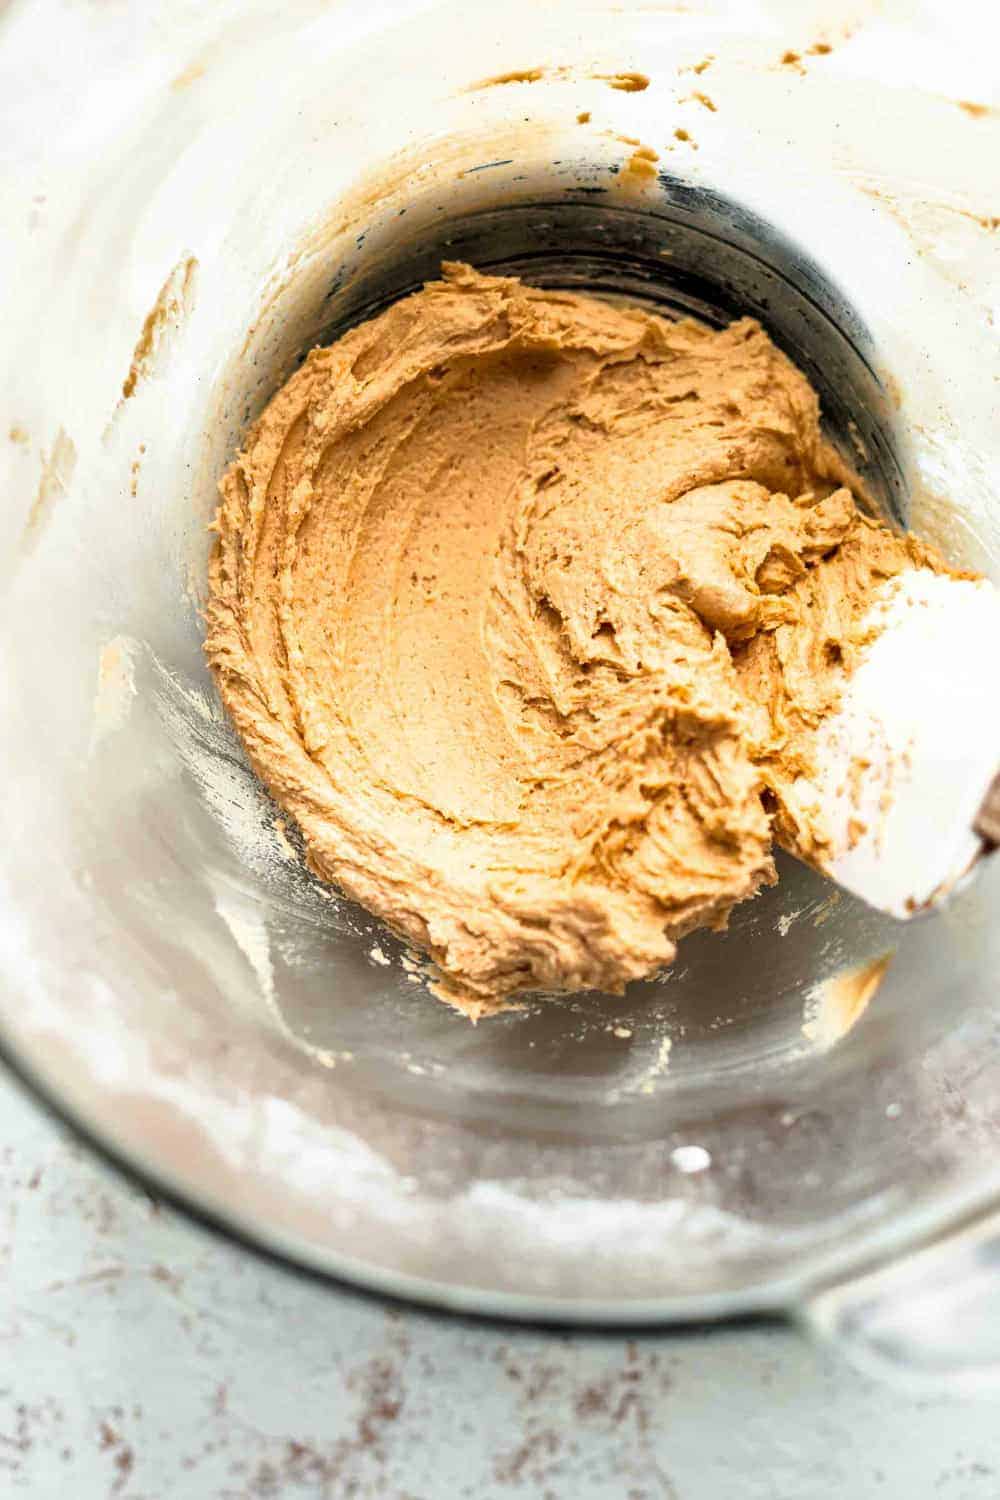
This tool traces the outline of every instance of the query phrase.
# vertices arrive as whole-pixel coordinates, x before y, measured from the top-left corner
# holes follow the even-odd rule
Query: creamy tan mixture
[[[750,319],[719,331],[447,264],[443,278],[311,356],[269,404],[222,481],[205,650],[255,769],[303,831],[310,865],[433,957],[442,995],[475,1017],[524,990],[614,989],[670,964],[678,937],[698,926],[723,927],[732,906],[774,879],[771,838],[808,857],[822,857],[822,830],[799,823],[783,792],[810,763],[812,730],[839,699],[871,588],[914,562],[937,564],[924,548],[858,512],[842,464],[820,436],[817,398],[806,379]]]

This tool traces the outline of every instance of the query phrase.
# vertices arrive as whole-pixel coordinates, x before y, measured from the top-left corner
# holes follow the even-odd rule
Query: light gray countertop
[[[320,1497],[324,1500],[524,1500],[828,1500],[996,1500],[1000,1493],[1000,1414],[996,1403],[917,1399],[874,1386],[782,1327],[758,1324],[631,1338],[480,1325],[396,1307],[297,1275],[223,1241],[121,1179],[62,1131],[5,1072],[0,1084],[0,1494],[83,1500],[256,1500],[260,1497]]]

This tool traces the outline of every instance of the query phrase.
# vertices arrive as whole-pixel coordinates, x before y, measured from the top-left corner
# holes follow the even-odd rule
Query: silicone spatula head
[[[819,865],[833,880],[877,908],[904,919],[943,900],[1000,840],[1000,593],[987,582],[941,575],[916,567],[887,582],[877,593],[863,626],[864,637],[870,639],[837,707],[817,731],[815,771],[792,786],[788,799],[805,819],[821,822],[829,834],[829,851]]]

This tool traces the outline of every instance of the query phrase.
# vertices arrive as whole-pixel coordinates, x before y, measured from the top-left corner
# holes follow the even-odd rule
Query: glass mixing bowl
[[[687,937],[672,972],[625,994],[540,1001],[473,1026],[426,993],[419,966],[370,917],[307,875],[295,839],[250,773],[203,664],[200,621],[217,481],[246,427],[305,352],[461,257],[547,284],[583,286],[717,322],[755,313],[819,388],[829,429],[888,512],[934,539],[954,559],[1000,577],[1000,433],[996,419],[996,171],[1000,119],[988,109],[992,48],[957,50],[959,6],[790,3],[470,7],[449,3],[241,5],[106,8],[9,4],[0,23],[3,189],[3,484],[10,522],[3,585],[2,1028],[9,1057],[62,1111],[118,1157],[219,1222],[298,1262],[384,1291],[491,1314],[629,1324],[775,1310],[803,1316],[873,1363],[979,1381],[999,1356],[1000,858],[936,915],[900,926],[786,859],[778,886],[735,911],[728,933]],[[822,1008],[824,980],[892,952],[879,993],[855,1024]]]

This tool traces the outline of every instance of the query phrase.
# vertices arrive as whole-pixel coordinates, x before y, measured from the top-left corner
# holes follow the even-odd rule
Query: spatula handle
[[[861,1370],[915,1392],[996,1396],[1000,1389],[1000,1209],[996,1208],[898,1261],[820,1290],[802,1309],[802,1320]]]

